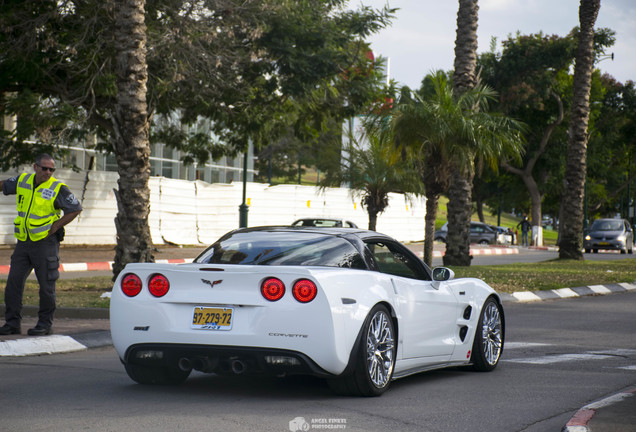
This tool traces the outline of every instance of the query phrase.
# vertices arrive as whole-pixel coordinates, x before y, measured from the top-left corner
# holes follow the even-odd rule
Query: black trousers
[[[55,287],[56,281],[59,277],[59,242],[55,235],[51,237],[35,242],[28,239],[24,241],[18,241],[11,257],[10,268],[4,298],[6,307],[5,316],[7,324],[13,327],[19,327],[22,319],[21,315],[23,294],[26,280],[33,269],[39,284],[39,295],[40,299],[37,325],[47,328],[51,327],[56,306]]]

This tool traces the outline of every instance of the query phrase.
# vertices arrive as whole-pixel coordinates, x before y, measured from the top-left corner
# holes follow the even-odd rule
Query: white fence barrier
[[[199,181],[195,182],[158,177],[152,177],[149,184],[151,190],[149,222],[153,244],[171,243],[185,245],[209,244],[225,233],[239,226],[239,206],[242,201],[242,183],[222,184],[211,184]],[[248,226],[269,225],[288,225],[296,219],[304,217],[338,217],[353,221],[361,228],[368,227],[368,216],[360,203],[360,197],[352,197],[347,188],[329,188],[323,191],[314,186],[288,185],[271,186],[259,183],[247,183]],[[117,212],[117,205],[113,189],[117,188],[118,173],[111,172],[83,171],[78,173],[65,169],[58,169],[55,177],[65,182],[81,202],[84,209],[78,218],[66,227],[65,244],[111,245],[116,243],[116,231],[114,222]],[[408,202],[402,194],[390,194],[388,208],[378,217],[377,230],[405,242],[422,240],[424,235],[425,197],[420,197]],[[13,223],[16,213],[14,196],[0,195],[0,244],[14,244]],[[17,175],[18,171],[3,173],[0,178],[4,179]]]

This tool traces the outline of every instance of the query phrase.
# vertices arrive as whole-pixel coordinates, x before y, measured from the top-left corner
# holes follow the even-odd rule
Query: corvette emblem
[[[201,279],[202,282],[210,285],[211,289],[212,288],[216,285],[221,283],[222,281],[223,280],[210,281],[205,279]]]

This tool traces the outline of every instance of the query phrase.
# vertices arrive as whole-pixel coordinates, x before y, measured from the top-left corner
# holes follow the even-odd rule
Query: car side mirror
[[[437,281],[438,282],[452,280],[454,277],[454,273],[451,269],[444,267],[435,267],[432,271],[432,275],[433,281]]]
[[[434,289],[439,289],[441,282],[450,280],[454,278],[454,273],[451,269],[444,267],[435,267],[432,271],[432,277],[433,281],[432,285]]]

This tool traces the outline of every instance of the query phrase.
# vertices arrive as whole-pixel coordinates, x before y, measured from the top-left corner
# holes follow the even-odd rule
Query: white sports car
[[[430,269],[406,247],[389,237],[372,231],[338,228],[261,227],[235,230],[222,237],[191,263],[178,265],[146,263],[128,264],[116,280],[111,299],[110,319],[113,342],[129,376],[136,382],[144,384],[176,384],[185,381],[192,370],[225,374],[262,373],[283,374],[310,374],[326,378],[336,393],[369,396],[382,395],[392,380],[422,371],[452,366],[470,365],[478,371],[491,371],[497,366],[504,344],[505,323],[501,299],[492,288],[479,279],[455,279],[452,270],[442,267]]]

